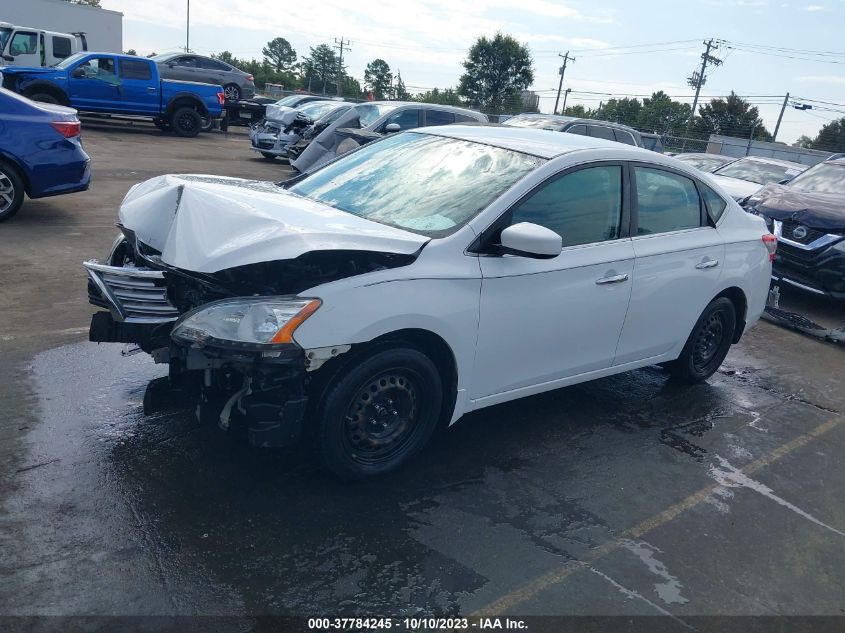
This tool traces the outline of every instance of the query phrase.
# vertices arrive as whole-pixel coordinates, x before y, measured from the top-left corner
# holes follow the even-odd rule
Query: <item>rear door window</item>
[[[589,136],[608,140],[615,141],[614,130],[608,127],[595,125],[588,126],[589,132]]]
[[[426,109],[425,112],[426,121],[425,126],[446,125],[455,123],[455,113],[443,111],[440,110]]]
[[[203,58],[198,58],[198,66],[204,69],[208,69],[220,71],[228,71],[231,69],[226,65],[213,59]]]
[[[146,80],[151,80],[152,76],[151,63],[140,60],[135,60],[121,59],[119,63],[120,72],[120,76],[125,79]]]
[[[637,235],[646,235],[670,232],[701,227],[701,203],[695,183],[689,178],[666,170],[635,166],[634,171],[636,187],[637,216],[638,220]]]
[[[613,132],[615,136],[615,141],[622,143],[636,146],[636,142],[633,136],[630,132],[624,130],[614,129]]]

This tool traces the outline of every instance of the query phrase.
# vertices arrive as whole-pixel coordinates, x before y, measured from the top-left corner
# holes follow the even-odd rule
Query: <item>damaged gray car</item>
[[[370,142],[398,132],[422,127],[472,123],[489,123],[486,115],[476,111],[452,106],[395,101],[374,101],[355,105],[323,130],[306,147],[297,147],[297,156],[290,164],[300,172],[308,172],[317,169],[335,158]]]
[[[352,106],[348,103],[335,100],[313,101],[297,107],[290,107],[273,104],[266,106],[264,119],[252,127],[249,134],[252,150],[260,153],[265,159],[272,160],[278,157],[284,158],[289,156],[289,150],[319,125],[323,129],[338,118]]]

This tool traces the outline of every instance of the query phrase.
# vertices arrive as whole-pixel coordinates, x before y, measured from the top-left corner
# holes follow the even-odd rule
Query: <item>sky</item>
[[[479,35],[510,34],[528,46],[534,58],[535,80],[531,88],[541,94],[540,111],[552,112],[558,83],[559,54],[569,50],[576,60],[568,64],[563,87],[572,89],[566,105],[577,103],[594,108],[612,96],[647,95],[658,89],[690,103],[694,92],[685,79],[700,66],[705,39],[722,40],[714,54],[725,61],[710,71],[701,93],[704,97],[728,95],[732,90],[756,104],[768,130],[773,131],[787,91],[792,102],[813,105],[811,111],[786,107],[777,140],[792,143],[801,135],[815,136],[824,123],[845,116],[845,44],[840,36],[845,19],[845,0],[639,0],[354,0],[193,0],[190,23],[190,49],[204,55],[228,50],[237,57],[260,58],[263,45],[273,37],[284,36],[301,56],[314,46],[342,39],[351,41],[351,48],[343,54],[348,73],[362,81],[366,64],[377,57],[386,60],[393,71],[399,70],[410,92],[457,86],[467,50]],[[100,0],[103,8],[123,12],[123,47],[144,54],[184,48],[187,0]]]

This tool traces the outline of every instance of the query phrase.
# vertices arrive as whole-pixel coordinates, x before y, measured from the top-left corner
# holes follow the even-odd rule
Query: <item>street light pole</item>
[[[567,98],[568,98],[568,94],[571,92],[571,88],[567,88],[564,92],[564,98],[561,111],[561,114],[565,114]]]
[[[563,58],[563,64],[559,70],[560,79],[553,114],[557,114],[557,110],[562,88],[562,84],[567,64],[570,61],[574,62],[575,58],[569,56],[569,51],[567,51],[565,55],[558,54],[559,57]]]
[[[187,8],[186,31],[186,38],[185,53],[189,52],[189,46],[190,24],[190,0],[187,0]]]

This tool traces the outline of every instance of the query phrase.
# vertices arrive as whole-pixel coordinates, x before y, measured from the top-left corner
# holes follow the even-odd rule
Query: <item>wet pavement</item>
[[[121,346],[88,344],[83,330],[89,313],[79,261],[107,250],[114,233],[109,227],[121,196],[133,181],[167,171],[204,172],[272,178],[283,166],[252,159],[240,132],[174,143],[149,131],[134,133],[102,126],[85,138],[96,164],[92,192],[28,205],[13,223],[0,226],[0,308],[5,318],[0,338],[0,453],[0,614],[452,615],[485,614],[671,615],[680,619],[702,615],[845,614],[845,370],[845,349],[760,322],[706,385],[679,386],[660,368],[649,368],[475,412],[441,434],[415,461],[391,477],[357,484],[340,484],[300,451],[263,451],[197,422],[188,407],[145,417],[141,405],[146,383],[166,372],[143,355],[121,357]],[[115,137],[145,164],[125,170]]]

